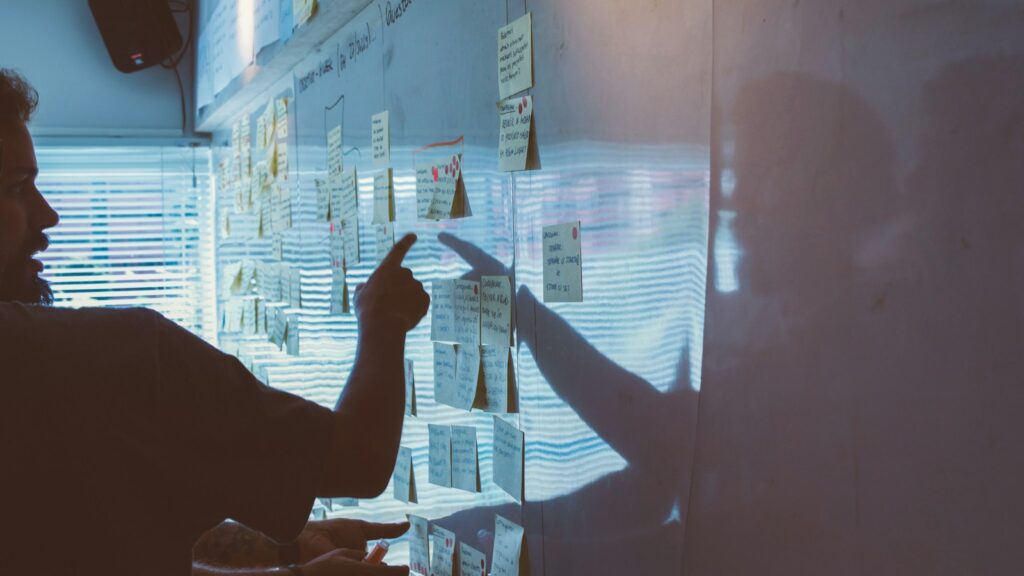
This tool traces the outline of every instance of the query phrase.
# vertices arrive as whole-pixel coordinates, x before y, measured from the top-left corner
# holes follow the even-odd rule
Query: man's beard
[[[28,246],[21,252],[22,256],[9,264],[0,278],[0,302],[19,302],[27,304],[52,305],[53,301],[52,289],[48,282],[40,277],[33,269],[32,260],[33,255],[46,249],[49,243],[48,238],[45,234],[41,234],[31,241],[27,242]]]

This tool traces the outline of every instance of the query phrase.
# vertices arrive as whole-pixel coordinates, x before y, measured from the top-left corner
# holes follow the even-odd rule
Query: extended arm
[[[336,406],[334,443],[319,490],[319,496],[332,497],[336,496],[375,497],[386,488],[393,468],[400,440],[404,415],[404,349],[406,333],[417,325],[429,306],[429,297],[409,269],[402,267],[402,260],[417,238],[411,233],[400,240],[364,285],[357,288],[355,303],[360,332],[355,364]]]

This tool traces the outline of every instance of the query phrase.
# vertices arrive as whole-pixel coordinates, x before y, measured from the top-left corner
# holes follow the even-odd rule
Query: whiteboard
[[[472,272],[471,267],[436,240],[437,232],[450,232],[480,248],[510,270],[525,293],[542,294],[541,229],[546,225],[580,220],[583,231],[584,302],[546,305],[526,295],[518,300],[515,366],[520,411],[507,418],[525,432],[525,499],[519,504],[491,481],[491,415],[457,410],[434,402],[429,317],[410,334],[406,355],[415,362],[418,416],[406,419],[402,444],[413,449],[419,504],[406,505],[392,498],[390,486],[382,496],[332,513],[388,521],[415,513],[457,531],[458,538],[490,555],[496,513],[526,527],[526,574],[676,573],[681,567],[702,358],[709,215],[711,0],[666,2],[417,0],[372,3],[246,112],[254,118],[270,96],[291,96],[289,181],[294,186],[293,227],[283,235],[283,259],[302,268],[303,309],[290,311],[301,321],[302,353],[290,357],[261,338],[222,334],[220,342],[271,384],[329,405],[336,399],[354,354],[355,319],[329,315],[330,272],[324,226],[315,222],[315,179],[326,174],[326,132],[341,124],[345,166],[358,168],[363,263],[348,273],[350,286],[364,280],[373,268],[371,115],[389,110],[397,215],[396,234],[415,231],[421,239],[406,262],[426,285]],[[533,18],[535,125],[541,169],[512,175],[497,171],[497,29],[528,11]],[[414,169],[417,151],[429,143],[459,139],[472,218],[432,223],[416,220]],[[482,489],[478,495],[432,485],[427,480],[427,423],[474,425],[477,429]],[[273,259],[270,240],[219,239],[217,253],[221,268],[241,258]],[[388,561],[406,562],[407,546],[398,544]],[[406,6],[399,19],[387,17],[398,4]],[[219,210],[229,210],[230,200],[220,197]],[[230,136],[226,130],[216,134],[223,145]]]

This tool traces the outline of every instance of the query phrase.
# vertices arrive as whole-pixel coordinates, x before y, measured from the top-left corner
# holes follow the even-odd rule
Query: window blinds
[[[45,276],[53,286],[56,306],[149,307],[213,343],[216,337],[213,244],[213,215],[209,148],[153,146],[125,147],[43,146],[36,149],[40,173],[36,184],[61,218],[60,224],[50,231],[51,247],[41,258],[46,266]]]

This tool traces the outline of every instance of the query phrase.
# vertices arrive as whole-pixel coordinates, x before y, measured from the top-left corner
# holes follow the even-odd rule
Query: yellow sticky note
[[[389,121],[389,115],[388,111],[384,111],[372,116],[371,123],[371,139],[373,163],[376,168],[382,168],[387,166],[390,162]]]
[[[343,170],[342,127],[339,125],[330,130],[327,136],[327,155],[328,173],[331,175],[341,174]]]
[[[499,515],[496,515],[494,547],[493,558],[491,569],[491,576],[519,576],[524,532],[523,527]]]
[[[317,0],[293,0],[293,13],[294,25],[297,27],[305,24],[315,15],[317,8]]]
[[[518,501],[522,501],[523,495],[523,477],[524,433],[498,416],[494,416],[494,446],[493,475],[495,483]]]
[[[544,302],[583,302],[582,259],[581,254],[582,232],[580,221],[543,227],[543,273],[544,289],[543,294]]]
[[[451,473],[451,427],[446,425],[428,424],[429,458],[429,471],[428,478],[430,483],[445,487],[450,487],[452,482]]]
[[[275,164],[276,174],[279,180],[288,180],[288,147],[287,142],[278,142],[276,145],[276,160]]]
[[[532,51],[532,14],[528,13],[498,30],[498,64],[499,96],[503,99],[527,89],[533,86]]]

